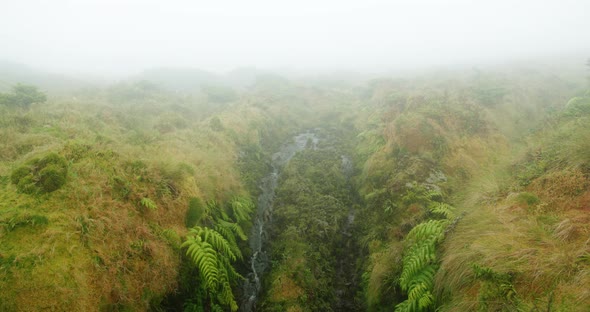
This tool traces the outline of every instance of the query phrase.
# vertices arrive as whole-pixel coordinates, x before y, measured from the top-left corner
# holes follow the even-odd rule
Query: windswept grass
[[[516,310],[587,311],[590,307],[590,294],[586,286],[589,282],[590,263],[587,259],[590,248],[588,237],[590,233],[588,210],[590,199],[587,152],[580,136],[590,135],[587,124],[582,125],[586,116],[570,117],[556,116],[551,129],[543,129],[535,135],[530,152],[521,153],[512,164],[505,162],[510,175],[493,175],[495,182],[488,187],[480,180],[472,180],[464,198],[458,200],[460,208],[468,213],[444,245],[442,262],[436,283],[444,311],[460,311],[492,308],[494,304],[497,309],[509,311]],[[490,298],[489,285],[477,278],[473,265],[482,266],[500,274],[508,274],[511,278],[512,293],[497,293]]]

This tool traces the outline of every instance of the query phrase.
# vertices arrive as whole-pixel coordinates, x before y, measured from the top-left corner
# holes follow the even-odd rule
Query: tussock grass
[[[578,136],[587,134],[588,127],[577,124],[578,120],[558,119],[552,128],[535,134],[530,144],[539,152],[533,153],[524,149],[513,157],[518,161],[503,161],[507,164],[516,163],[519,169],[506,170],[514,165],[470,181],[463,196],[457,196],[458,207],[468,213],[444,245],[442,261],[436,284],[443,311],[455,311],[474,310],[486,306],[483,300],[484,283],[476,279],[472,268],[474,264],[489,268],[496,272],[512,276],[518,310],[585,311],[590,310],[590,297],[587,290],[589,261],[586,261],[590,245],[587,208],[590,203],[589,178],[586,170],[588,163],[585,147]],[[509,298],[495,298],[506,303]],[[486,194],[491,194],[493,200],[482,200],[490,197]],[[573,133],[566,138],[563,133]]]
[[[224,125],[222,133],[210,129],[208,119],[186,104],[182,115],[166,103],[176,101],[168,95],[158,97],[159,101],[120,105],[100,93],[79,95],[75,100],[55,97],[43,104],[33,105],[28,111],[3,108],[0,120],[0,223],[4,226],[0,230],[0,309],[21,311],[45,309],[88,311],[118,307],[144,311],[177,288],[180,238],[186,233],[185,220],[189,198],[224,200],[244,191],[236,164],[238,147],[236,141],[259,143],[258,128],[245,121],[263,123],[269,114],[244,104],[237,104],[239,109],[219,115]],[[66,158],[68,170],[66,183],[59,189],[49,194],[30,195],[17,193],[9,178],[12,171],[27,160],[51,152],[56,153]]]
[[[34,104],[28,109],[18,109],[0,106],[0,220],[10,231],[0,230],[0,310],[39,310],[49,307],[58,310],[90,311],[95,310],[146,310],[157,307],[164,296],[179,290],[180,246],[187,231],[185,225],[190,200],[226,202],[237,195],[247,195],[238,166],[241,147],[248,144],[274,151],[273,144],[279,144],[297,128],[318,122],[319,116],[308,117],[312,98],[332,99],[333,94],[325,95],[302,88],[287,86],[280,93],[262,87],[226,103],[210,103],[201,96],[188,96],[172,94],[145,83],[126,83],[103,89],[91,89],[50,96],[46,103]],[[59,189],[47,194],[20,194],[8,178],[14,169],[28,160],[49,153],[55,153],[67,159],[67,182]],[[327,101],[317,107],[328,108]]]
[[[457,227],[455,234],[450,236],[444,245],[443,258],[437,280],[439,297],[444,299],[446,309],[451,311],[472,310],[482,303],[476,300],[479,286],[475,280],[471,266],[476,263],[488,267],[498,272],[514,274],[516,291],[524,306],[530,309],[539,301],[548,302],[553,296],[554,308],[567,311],[569,307],[578,306],[578,311],[583,311],[589,304],[588,299],[571,301],[565,289],[575,287],[577,279],[584,278],[585,274],[580,267],[579,259],[587,251],[579,247],[587,244],[580,237],[574,238],[575,229],[582,226],[587,234],[588,227],[579,223],[573,225],[571,220],[556,215],[556,220],[561,220],[556,225],[548,224],[544,219],[529,214],[526,210],[509,204],[504,201],[498,205],[479,206],[478,210],[472,210]]]
[[[441,266],[436,277],[435,295],[442,310],[471,311],[480,309],[529,310],[533,309],[588,310],[588,304],[582,284],[576,289],[576,282],[585,280],[586,265],[578,259],[584,259],[588,229],[584,212],[588,206],[588,131],[585,101],[578,100],[564,109],[572,92],[569,86],[548,76],[541,75],[524,78],[513,74],[476,73],[473,77],[462,76],[426,86],[423,81],[377,81],[365,92],[370,95],[367,106],[380,112],[379,118],[369,119],[376,114],[369,109],[359,110],[366,122],[357,122],[364,135],[360,146],[367,146],[367,134],[383,139],[383,144],[359,157],[363,165],[358,182],[360,191],[366,201],[366,215],[373,220],[363,241],[382,240],[381,246],[395,246],[410,228],[422,219],[420,205],[405,205],[398,200],[408,186],[423,183],[434,167],[445,173],[447,180],[437,186],[451,196],[450,201],[464,217],[449,234],[440,251]],[[365,272],[367,283],[364,290],[375,311],[392,305],[379,291],[388,287],[384,271],[396,272],[394,268],[384,269],[383,259],[392,260],[382,252],[386,247],[370,250]],[[396,235],[377,235],[390,227],[397,228]],[[398,294],[392,288],[388,293],[390,299]],[[571,289],[576,296],[566,294]],[[482,269],[477,276],[476,267]]]

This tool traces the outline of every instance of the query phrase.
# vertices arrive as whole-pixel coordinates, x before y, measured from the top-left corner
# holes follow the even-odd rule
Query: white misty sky
[[[122,73],[158,66],[187,66],[216,71],[224,71],[240,66],[253,66],[270,69],[279,68],[323,70],[338,69],[371,69],[482,62],[586,52],[590,51],[590,1],[498,0],[483,1],[469,0],[425,0],[391,1],[301,0],[296,1],[248,0],[239,1],[221,0],[193,1],[171,0],[0,0],[0,59],[19,62],[54,71],[108,73]]]

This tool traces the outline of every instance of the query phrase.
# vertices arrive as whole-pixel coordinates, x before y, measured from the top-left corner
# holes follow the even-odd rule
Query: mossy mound
[[[28,194],[49,193],[61,188],[65,184],[67,176],[67,162],[63,157],[55,153],[51,153],[41,158],[35,158],[28,161],[23,165],[15,169],[11,175],[11,181],[17,188],[19,192]]]

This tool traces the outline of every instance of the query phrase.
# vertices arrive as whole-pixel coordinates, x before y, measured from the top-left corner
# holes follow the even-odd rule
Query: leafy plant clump
[[[443,241],[448,227],[450,223],[449,219],[453,217],[453,207],[447,204],[433,200],[442,197],[440,193],[431,191],[427,194],[428,207],[430,212],[436,219],[429,220],[415,226],[408,234],[405,240],[408,245],[402,260],[403,264],[401,275],[399,279],[399,283],[402,289],[407,292],[408,296],[406,300],[396,306],[395,311],[426,311],[431,310],[434,306],[435,299],[432,293],[434,282],[434,277],[439,267],[436,251],[437,245]]]
[[[191,217],[187,216],[187,224],[197,222],[201,219],[207,226],[194,225],[189,231],[186,240],[181,246],[186,249],[186,254],[197,269],[198,273],[196,277],[202,282],[194,292],[193,296],[185,306],[185,310],[198,310],[199,306],[210,306],[212,310],[222,310],[227,307],[232,311],[236,311],[238,306],[231,289],[243,278],[231,264],[236,261],[244,259],[236,239],[244,240],[248,239],[239,223],[247,220],[255,205],[246,197],[234,197],[227,207],[210,200],[204,208],[199,198],[193,198],[189,203],[189,213]]]
[[[63,157],[55,153],[51,153],[41,158],[35,158],[27,162],[13,171],[11,175],[11,181],[17,188],[18,192],[29,194],[34,194],[49,193],[57,190],[63,186],[66,182],[67,176],[67,162]]]
[[[481,266],[477,264],[473,264],[473,269],[476,279],[482,283],[479,293],[480,310],[489,311],[522,311],[517,293],[513,285],[514,275],[513,273],[498,273],[490,268]]]

